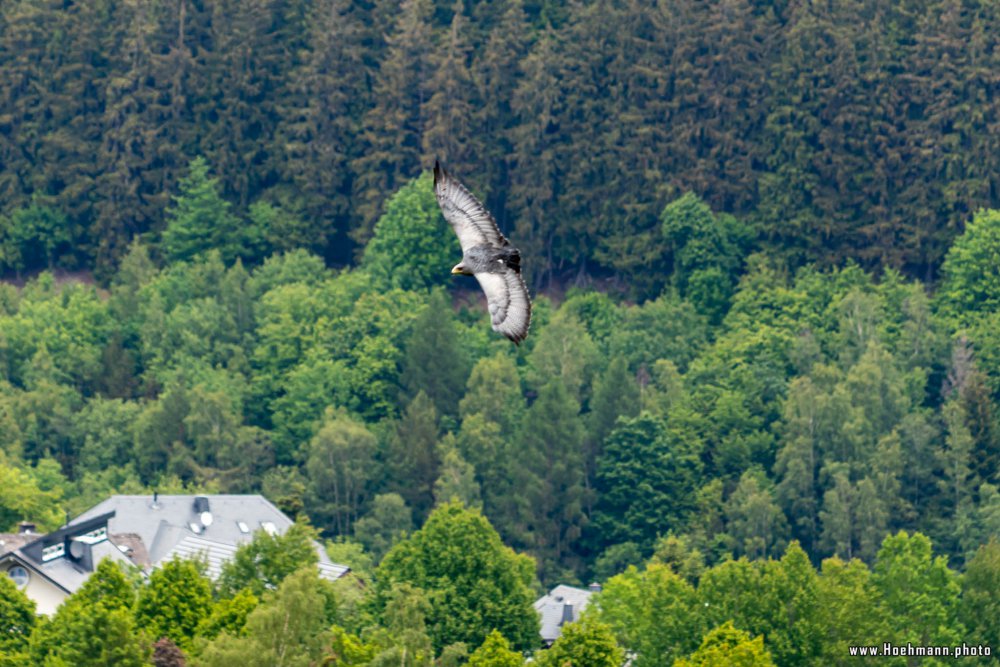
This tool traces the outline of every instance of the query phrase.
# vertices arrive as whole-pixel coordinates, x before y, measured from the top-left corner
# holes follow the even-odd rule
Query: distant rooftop
[[[106,557],[127,563],[132,562],[122,550],[108,539],[107,523],[110,517],[109,513],[101,513],[87,519],[46,534],[23,531],[17,534],[3,534],[0,538],[0,560],[6,562],[15,561],[31,568],[67,593],[75,592],[91,574],[95,565]]]
[[[534,607],[540,616],[540,635],[547,644],[551,644],[560,636],[563,625],[578,620],[582,611],[586,608],[593,593],[601,588],[596,585],[592,585],[591,590],[578,588],[566,585],[558,585],[547,594],[535,601]]]
[[[119,495],[110,497],[69,522],[70,527],[106,513],[114,512],[114,516],[108,520],[108,532],[114,539],[125,534],[132,538],[128,546],[133,547],[133,558],[139,565],[152,566],[176,556],[187,557],[204,556],[208,563],[208,575],[217,578],[223,563],[232,558],[238,546],[251,540],[256,531],[263,530],[273,534],[283,534],[295,523],[262,495],[221,495]],[[333,563],[318,542],[316,546],[322,576],[331,580],[338,578],[349,570],[346,566]],[[144,555],[136,547],[135,541],[145,549]],[[139,562],[141,555],[147,562]]]

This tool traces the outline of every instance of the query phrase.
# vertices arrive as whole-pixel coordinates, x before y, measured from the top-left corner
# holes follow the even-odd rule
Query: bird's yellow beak
[[[452,274],[462,274],[463,272],[461,269],[461,265],[456,265],[451,271]]]

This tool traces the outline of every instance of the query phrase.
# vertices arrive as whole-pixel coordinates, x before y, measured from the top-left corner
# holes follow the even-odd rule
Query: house
[[[601,590],[601,586],[595,583],[590,585],[588,589],[582,589],[566,585],[559,585],[554,588],[546,595],[536,600],[533,606],[541,617],[540,634],[546,646],[550,646],[560,635],[563,624],[577,621],[582,612],[587,606],[592,595]]]
[[[36,603],[39,613],[50,614],[68,596],[79,588],[102,559],[108,557],[139,567],[147,572],[174,558],[198,557],[206,560],[208,576],[214,579],[221,575],[222,566],[233,558],[238,547],[253,538],[254,531],[262,530],[273,535],[282,534],[295,523],[261,495],[154,495],[112,496],[74,519],[58,530],[41,537],[25,527],[17,534],[0,535],[0,570],[13,578]],[[349,568],[332,562],[321,545],[316,543],[320,576],[332,581],[344,575]]]
[[[121,548],[108,539],[107,530],[108,514],[102,514],[44,535],[35,534],[33,524],[22,523],[18,534],[0,534],[0,572],[6,572],[36,605],[36,611],[41,614],[52,614],[67,596],[82,586],[96,565],[106,557],[133,564]]]

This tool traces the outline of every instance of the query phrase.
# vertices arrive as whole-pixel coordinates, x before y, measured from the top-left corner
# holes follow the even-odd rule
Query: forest
[[[36,618],[25,596],[0,576],[0,665],[518,665],[540,645],[532,600],[557,583],[604,585],[584,619],[533,661],[541,667],[646,665],[855,665],[849,645],[1000,646],[1000,153],[998,149],[1000,4],[970,0],[908,0],[903,2],[518,0],[443,3],[433,0],[9,0],[0,4],[0,504],[0,531],[27,519],[48,531],[113,493],[262,493],[299,522],[286,538],[258,535],[216,583],[197,562],[176,562],[144,578],[106,565],[51,618]],[[475,281],[447,274],[462,254],[435,201],[427,168],[438,158],[484,200],[521,253],[535,307],[531,334],[518,348],[493,332]],[[316,579],[306,542],[318,536],[353,575],[332,587]],[[939,664],[933,659],[899,658],[878,664]]]

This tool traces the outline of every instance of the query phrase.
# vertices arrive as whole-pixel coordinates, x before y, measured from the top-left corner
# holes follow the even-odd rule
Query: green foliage
[[[0,654],[17,654],[26,648],[36,621],[35,610],[35,603],[26,596],[15,584],[9,576],[0,576]]]
[[[883,611],[881,597],[871,582],[871,571],[859,559],[846,562],[838,558],[831,558],[823,561],[817,589],[818,599],[818,620],[824,633],[818,664],[836,664],[844,661],[850,646],[867,645],[877,645],[889,635],[889,628],[892,621]]]
[[[449,271],[462,257],[456,236],[442,216],[432,191],[432,180],[429,172],[424,172],[421,176],[412,180],[389,199],[384,213],[375,225],[373,237],[366,247],[361,266],[370,272],[376,285],[381,289],[400,288],[407,290],[423,290],[447,280]]]
[[[633,566],[605,582],[603,589],[586,612],[588,616],[593,615],[611,628],[619,644],[627,650],[636,654],[635,663],[637,667],[670,666],[676,659],[693,651],[697,646],[705,627],[694,588],[664,564],[652,563],[642,572]]]
[[[943,1],[893,7],[869,21],[868,6],[739,5],[727,12],[688,0],[675,7],[517,2],[453,11],[448,3],[413,2],[390,12],[383,4],[283,5],[186,7],[182,40],[191,48],[176,48],[177,17],[157,4],[102,3],[80,7],[35,2],[6,5],[0,27],[4,143],[0,150],[0,187],[8,220],[33,207],[62,212],[65,222],[32,238],[37,262],[61,235],[52,259],[86,262],[108,276],[135,236],[168,229],[181,218],[164,212],[194,154],[208,157],[218,176],[217,190],[240,216],[249,208],[251,254],[307,246],[342,264],[366,241],[393,195],[438,156],[472,182],[506,229],[514,221],[533,281],[612,272],[643,297],[660,293],[672,259],[691,299],[717,307],[732,287],[732,245],[742,250],[748,226],[727,224],[730,214],[755,220],[766,252],[794,264],[841,265],[847,258],[930,277],[972,210],[997,205],[997,158],[990,142],[990,99],[979,96],[982,72],[996,64],[991,50],[972,57],[962,45],[987,43],[1000,19],[990,6],[962,14]],[[662,232],[661,211],[681,201],[691,214]],[[933,100],[933,105],[896,103],[899,97]],[[698,201],[720,214],[695,216]],[[687,223],[714,220],[715,227]]]
[[[475,478],[475,471],[472,465],[465,460],[454,444],[454,439],[442,442],[441,448],[442,452],[441,458],[440,474],[434,485],[434,492],[435,504],[440,504],[453,500],[458,500],[468,507],[481,508],[480,492],[480,486]]]
[[[626,359],[631,370],[638,370],[644,366],[649,369],[660,359],[671,359],[682,372],[693,359],[708,337],[706,320],[689,302],[680,300],[673,296],[665,294],[657,299],[624,311],[621,323],[609,337],[608,346],[612,357],[620,356]]]
[[[15,532],[17,523],[24,520],[34,521],[41,530],[55,529],[63,522],[64,516],[59,506],[62,494],[61,489],[42,489],[37,475],[38,469],[25,466],[15,466],[10,464],[6,455],[0,451],[0,523],[7,532]]]
[[[307,566],[314,566],[319,560],[312,541],[316,538],[316,531],[305,523],[297,522],[281,535],[272,535],[263,530],[257,531],[251,541],[240,546],[232,559],[224,565],[217,585],[222,595],[230,597],[240,590],[247,589],[260,599],[265,590],[275,589],[291,573]]]
[[[462,344],[450,300],[444,290],[433,290],[425,307],[415,321],[405,348],[405,354],[400,381],[408,397],[415,397],[421,390],[432,400],[439,414],[452,416],[456,415],[470,371],[470,365],[467,353]]]
[[[32,664],[60,665],[71,664],[106,667],[121,665],[125,667],[140,667],[147,664],[150,648],[140,637],[133,615],[135,594],[120,565],[109,559],[104,559],[79,590],[66,600],[49,620],[38,627],[31,640],[30,653]]]
[[[135,607],[136,623],[152,638],[159,639],[167,637],[180,647],[190,649],[196,629],[208,616],[212,607],[212,593],[210,581],[201,574],[197,563],[187,560],[174,559],[157,568],[150,576],[148,584],[141,589]]]
[[[957,620],[960,588],[957,575],[948,569],[944,557],[932,557],[930,540],[919,532],[909,536],[905,531],[886,537],[878,554],[872,577],[873,583],[882,595],[887,612],[897,619],[895,643],[904,645],[909,641],[915,645],[952,644],[962,641],[965,630]]]
[[[247,589],[242,589],[230,598],[222,598],[212,604],[208,614],[202,617],[195,629],[194,636],[213,639],[225,632],[233,637],[246,635],[246,622],[248,615],[259,605],[259,599]]]
[[[1000,285],[995,282],[995,273],[990,269],[995,263],[995,256],[1000,250],[1000,210],[979,211],[967,225],[963,233],[957,237],[949,250],[941,267],[943,278],[937,296],[939,306],[943,313],[954,319],[961,325],[968,325],[981,313],[994,312],[1000,304]]]
[[[694,505],[694,494],[699,485],[701,468],[699,444],[695,436],[677,427],[670,428],[666,421],[646,412],[634,418],[622,418],[605,443],[603,452],[597,463],[597,502],[593,522],[599,541],[608,544],[631,541],[649,549],[657,536],[680,524]],[[663,514],[662,507],[672,507],[671,514]]]
[[[764,476],[758,471],[750,470],[743,474],[737,487],[729,497],[726,508],[726,516],[728,524],[728,532],[732,540],[732,551],[738,555],[745,555],[751,558],[760,558],[782,550],[785,536],[787,532],[785,517],[775,502]]]
[[[964,576],[962,580],[962,594],[960,620],[972,636],[965,642],[994,646],[1000,637],[995,623],[991,621],[1000,610],[1000,543],[992,538],[989,542],[979,547],[974,556],[967,562]]]
[[[583,402],[589,395],[593,375],[598,362],[598,348],[580,322],[568,311],[559,310],[548,324],[540,330],[530,357],[528,379],[530,384],[537,389],[554,377],[560,378],[572,397],[578,402]]]
[[[735,628],[730,621],[707,633],[699,649],[693,653],[689,659],[682,659],[675,662],[675,667],[722,667],[731,665],[735,667],[772,667],[775,663],[764,646],[762,636],[751,638],[750,634]]]
[[[245,639],[224,631],[203,649],[198,663],[209,667],[284,665],[291,667],[307,667],[320,658],[332,637],[325,611],[326,599],[321,590],[320,581],[316,567],[309,565],[289,574],[276,589],[268,592],[256,608],[246,618]]]
[[[554,578],[561,561],[569,555],[574,544],[580,537],[586,521],[584,510],[587,495],[584,458],[582,454],[583,430],[579,412],[580,406],[560,378],[554,377],[542,386],[536,399],[522,418],[511,467],[515,488],[519,494],[516,519],[524,540],[538,556],[544,576]]]
[[[387,603],[381,626],[369,633],[374,644],[380,649],[372,661],[372,665],[383,667],[409,662],[422,667],[431,667],[435,651],[427,631],[426,617],[431,611],[431,604],[423,590],[408,583],[402,582],[394,584],[387,594]]]
[[[486,638],[484,642],[469,656],[468,667],[522,667],[524,660],[522,655],[510,649],[510,644],[500,632],[493,630]]]
[[[218,179],[209,176],[209,163],[202,157],[196,157],[188,166],[188,174],[178,182],[179,194],[173,198],[173,204],[167,213],[168,224],[162,234],[162,252],[171,261],[188,260],[211,249],[217,249],[226,262],[230,262],[241,253],[243,246],[238,220],[230,211],[231,205],[220,196]]]
[[[662,624],[704,631],[727,622],[765,641],[777,664],[843,664],[851,642],[991,637],[990,539],[1000,533],[1000,335],[996,269],[1000,162],[991,125],[997,104],[982,90],[1000,63],[993,45],[1000,15],[993,3],[703,3],[431,2],[211,2],[18,0],[0,7],[0,266],[12,279],[0,291],[0,530],[27,518],[46,531],[111,494],[201,488],[231,493],[260,492],[329,535],[357,537],[337,544],[362,572],[451,497],[478,504],[506,542],[537,556],[545,585],[613,575],[653,554],[654,565],[669,565],[711,605],[690,616],[667,600]],[[443,274],[460,257],[454,235],[439,215],[426,170],[436,155],[483,199],[524,257],[525,274],[536,294],[533,334],[521,349],[490,337],[477,285]],[[386,592],[408,608],[400,618],[368,618],[360,586],[341,605],[346,633],[328,641],[352,661],[462,660],[461,641],[443,643],[437,582],[422,592],[397,582]],[[84,637],[107,632],[125,664],[150,652],[125,604],[95,603],[91,621],[75,611],[34,629],[66,633],[68,647],[22,658],[26,665],[103,659]],[[253,604],[237,588],[271,589],[313,551],[276,543],[246,552],[223,586],[233,603],[202,631],[235,643]],[[671,660],[695,652],[698,637],[677,631],[685,646],[655,649]],[[797,539],[814,564],[830,554],[817,578],[794,546],[780,562],[769,561]],[[892,537],[901,531],[930,535],[936,548]],[[960,590],[939,557],[966,571]],[[538,639],[526,631],[513,639],[519,649]]]
[[[752,634],[766,636],[769,649],[778,664],[806,664],[816,659],[825,636],[819,618],[817,575],[805,554],[796,543],[791,543],[780,561],[727,561],[705,572],[699,582],[697,595],[703,601],[705,616],[710,626],[717,626],[729,619]]]
[[[709,206],[692,193],[687,194],[667,205],[661,215],[662,232],[667,248],[673,259],[673,283],[680,294],[688,299],[714,322],[720,321],[728,307],[744,251],[750,237],[749,230],[731,215],[714,216]]]
[[[338,535],[347,535],[360,514],[361,506],[366,497],[366,487],[373,476],[377,443],[376,438],[363,425],[342,412],[336,413],[331,411],[310,443],[308,457],[305,467],[308,478],[308,494],[306,506],[310,516],[328,526]]]
[[[440,466],[438,455],[439,416],[431,399],[421,390],[407,406],[401,418],[396,422],[394,430],[388,437],[383,458],[385,462],[386,488],[393,492],[399,493],[419,517],[424,517],[433,505],[433,488]]]
[[[326,551],[333,562],[347,565],[353,574],[364,580],[370,579],[375,565],[373,555],[366,550],[362,543],[344,537],[339,537],[334,541],[327,541],[325,545]]]
[[[7,218],[0,218],[0,265],[19,272],[27,268],[46,267],[52,269],[58,253],[65,252],[71,241],[69,222],[66,215],[58,210],[35,202],[27,207],[16,210]]]
[[[314,247],[315,243],[310,236],[310,227],[305,220],[292,212],[266,201],[256,201],[249,208],[247,214],[249,224],[245,234],[248,253],[248,258],[261,260],[275,253],[291,251],[297,249]]]
[[[372,555],[376,562],[380,561],[393,545],[406,536],[413,528],[412,510],[401,496],[395,493],[377,495],[373,500],[371,508],[367,515],[355,523],[354,528],[355,536]]]
[[[348,667],[361,667],[369,664],[375,654],[376,649],[374,645],[365,643],[356,636],[349,633],[337,626],[332,627],[333,639],[328,650],[328,658],[334,660],[333,664]]]
[[[635,417],[640,407],[640,388],[629,373],[626,361],[621,357],[615,357],[610,362],[604,373],[595,381],[588,426],[587,438],[595,443],[602,443],[612,431],[618,417]],[[598,453],[594,452],[592,457],[596,460]]]
[[[563,626],[560,636],[549,649],[536,654],[535,663],[542,667],[562,667],[567,664],[572,666],[617,667],[623,663],[625,652],[616,642],[609,626],[593,621],[585,620]]]
[[[377,570],[376,599],[383,615],[390,606],[388,595],[393,585],[404,582],[424,590],[428,597],[427,626],[435,647],[441,647],[459,641],[476,646],[480,645],[492,630],[498,630],[518,648],[527,649],[537,642],[538,618],[531,606],[534,597],[530,587],[532,582],[532,565],[530,560],[505,547],[494,530],[482,515],[457,503],[447,503],[434,510],[422,528],[390,550]]]

